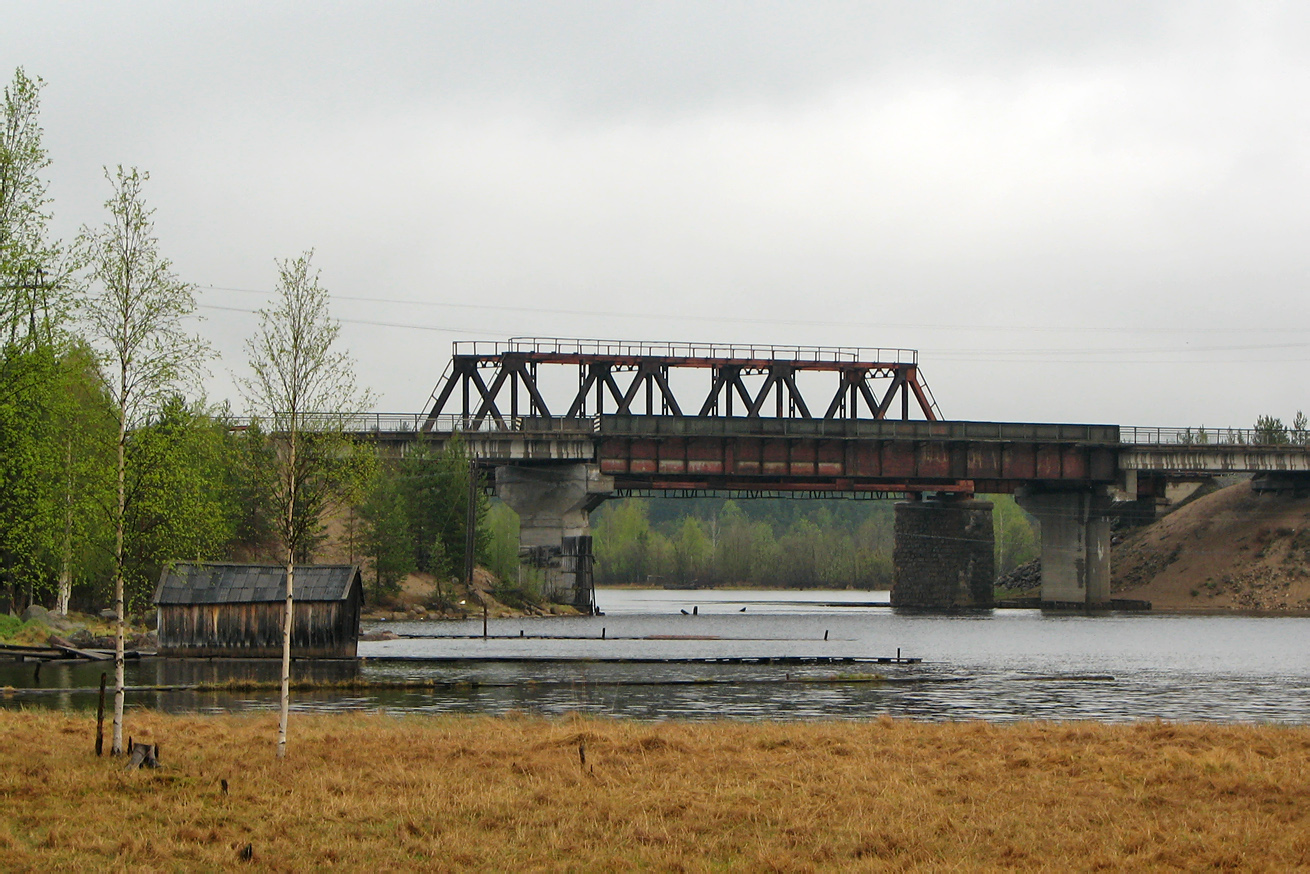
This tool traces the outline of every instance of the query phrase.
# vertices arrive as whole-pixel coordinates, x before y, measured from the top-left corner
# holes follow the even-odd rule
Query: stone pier
[[[1111,498],[1101,490],[1061,490],[1043,491],[1024,489],[1016,493],[1015,498],[1019,505],[1038,519],[1041,531],[1041,602],[1098,606],[1108,606],[1110,601],[1110,518]]]
[[[592,541],[589,532],[589,515],[613,490],[613,478],[601,474],[597,465],[580,463],[531,466],[509,465],[496,468],[496,494],[520,516],[520,555],[544,571],[545,594],[555,600],[571,604],[590,613],[594,606]]]
[[[988,607],[992,606],[995,569],[992,504],[985,501],[942,496],[936,498],[906,501],[895,505],[892,605],[899,607],[941,608],[964,607]]]

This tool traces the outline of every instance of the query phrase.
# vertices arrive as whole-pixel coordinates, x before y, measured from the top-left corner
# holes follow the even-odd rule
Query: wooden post
[[[102,672],[100,681],[99,696],[97,714],[97,722],[95,746],[96,756],[100,758],[103,754],[103,743],[104,735],[103,728],[105,701],[107,678],[107,673]]]

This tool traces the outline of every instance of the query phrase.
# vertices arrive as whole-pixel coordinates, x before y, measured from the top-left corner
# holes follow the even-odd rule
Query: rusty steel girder
[[[621,486],[654,488],[740,488],[751,486],[758,488],[852,491],[971,491],[1010,492],[1015,486],[1033,482],[1090,484],[1112,482],[1115,474],[1114,449],[1073,444],[1048,444],[915,441],[911,439],[818,439],[796,436],[670,437],[602,436],[598,443],[597,459],[601,470]]]
[[[456,396],[461,427],[476,430],[489,421],[496,428],[510,428],[520,416],[543,419],[574,419],[606,414],[712,418],[719,417],[841,420],[898,418],[909,421],[914,413],[931,422],[941,418],[937,405],[919,372],[914,350],[840,347],[788,347],[545,339],[527,338],[495,343],[455,342],[450,366],[433,392],[424,430],[433,430]],[[567,403],[556,404],[553,413],[538,378],[541,366],[570,366],[577,369],[577,389]],[[838,384],[824,407],[808,404],[795,378],[802,372],[833,372]],[[672,369],[708,370],[711,382],[706,394],[680,402],[669,382]],[[764,377],[759,387],[749,387],[743,377]]]

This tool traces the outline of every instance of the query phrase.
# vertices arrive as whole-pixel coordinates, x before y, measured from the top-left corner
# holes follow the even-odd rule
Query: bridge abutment
[[[985,501],[947,497],[899,502],[895,508],[895,517],[891,605],[898,607],[944,608],[959,607],[988,607],[992,606],[995,569],[992,504]]]
[[[594,605],[592,540],[589,531],[589,515],[613,490],[613,478],[601,474],[596,464],[565,464],[544,466],[505,465],[496,468],[496,494],[520,516],[519,553],[542,571],[547,596],[590,612]]]
[[[1088,489],[1080,490],[1041,491],[1024,489],[1016,492],[1015,497],[1020,506],[1039,520],[1041,532],[1041,598],[1042,602],[1093,605],[1108,605],[1111,599],[1110,588],[1111,547],[1110,518],[1111,498],[1102,492]]]

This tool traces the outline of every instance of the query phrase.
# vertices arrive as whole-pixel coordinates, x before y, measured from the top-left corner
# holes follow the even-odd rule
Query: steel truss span
[[[577,419],[606,414],[678,417],[825,420],[941,419],[940,410],[918,370],[916,351],[903,349],[666,343],[566,339],[518,338],[503,342],[455,342],[451,363],[433,392],[423,430],[433,430],[442,414],[456,413],[473,430],[489,419],[502,428],[519,417]],[[542,367],[576,368],[577,386],[571,397],[547,398],[538,375]],[[671,370],[706,371],[708,385],[696,394],[682,388],[680,398],[670,383]],[[836,378],[826,391],[806,398],[795,377],[804,372],[831,372]]]

